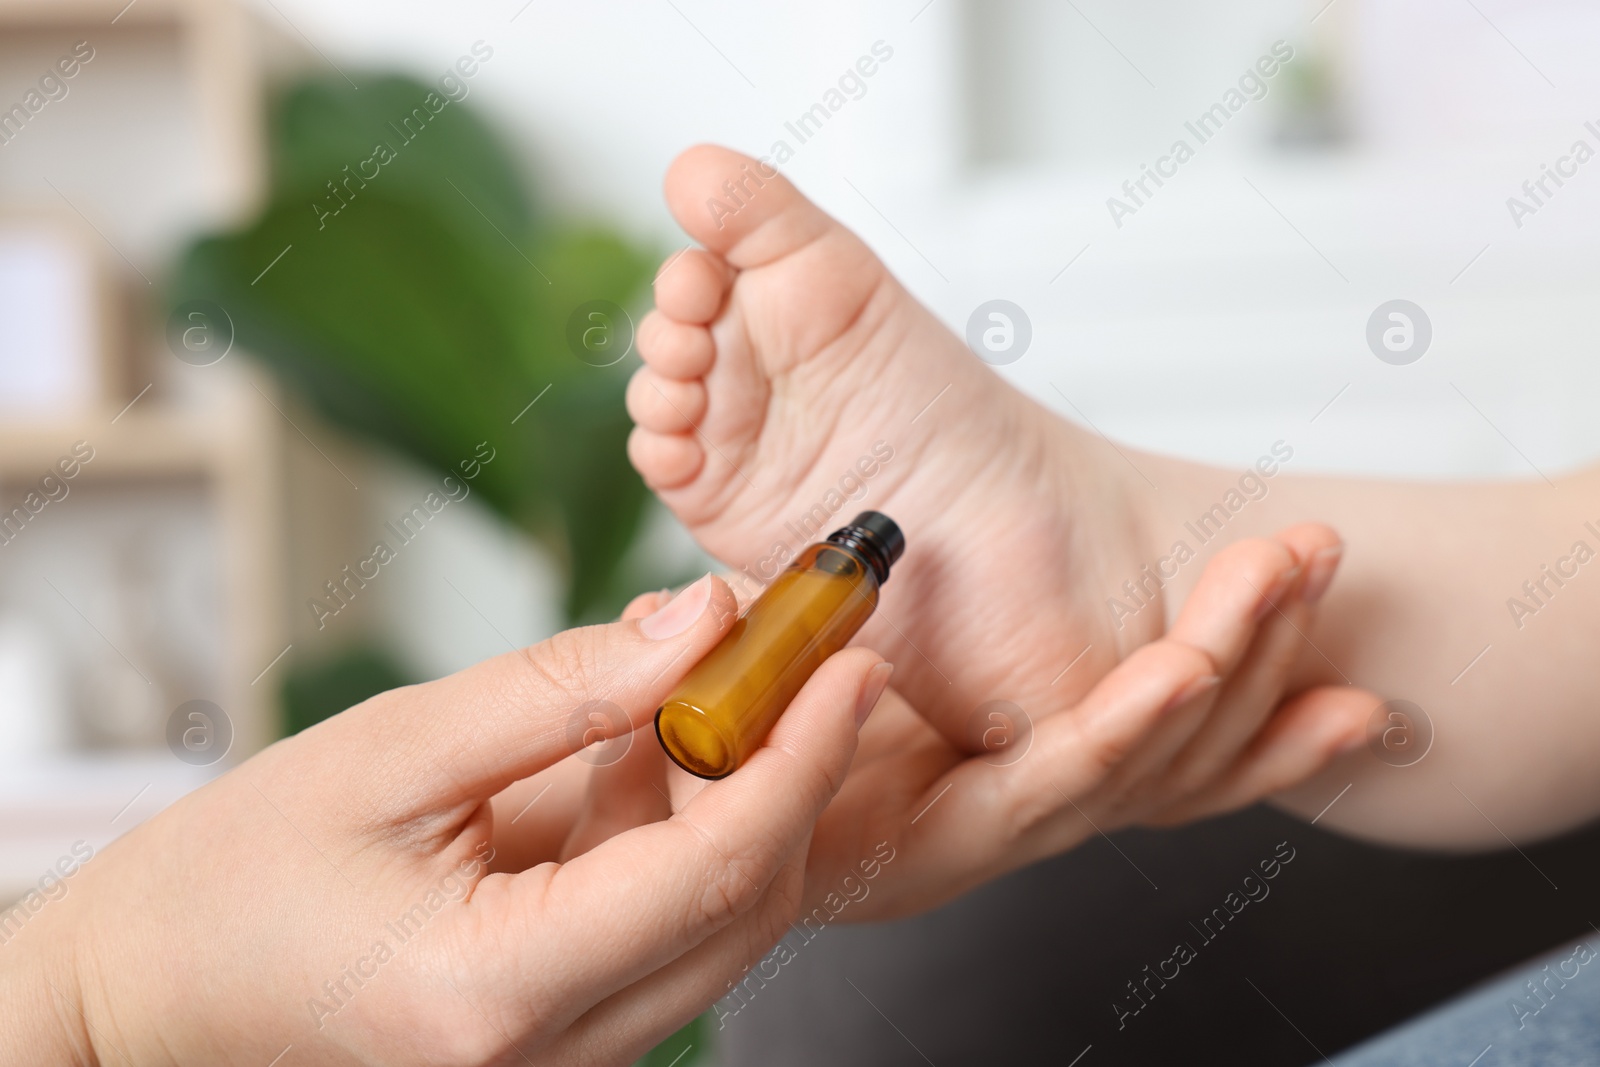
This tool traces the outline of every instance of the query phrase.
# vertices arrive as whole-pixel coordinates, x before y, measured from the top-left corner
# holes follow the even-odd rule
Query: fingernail
[[[704,612],[710,600],[710,576],[706,575],[683,590],[668,603],[640,621],[639,626],[640,632],[646,637],[653,640],[661,640],[677,636],[688,630]]]
[[[1258,622],[1274,609],[1301,574],[1302,566],[1297,565],[1277,578],[1263,595],[1254,612],[1254,620]]]
[[[858,729],[863,725],[883,693],[893,672],[893,664],[886,661],[874,666],[868,673],[862,686],[855,711],[856,724]]]
[[[1170,699],[1163,709],[1163,713],[1169,712],[1175,709],[1218,685],[1221,679],[1218,675],[1200,677],[1192,681]]]
[[[1342,558],[1345,545],[1341,543],[1320,550],[1314,554],[1308,565],[1306,578],[1300,592],[1300,599],[1307,604],[1314,604],[1326,593]]]

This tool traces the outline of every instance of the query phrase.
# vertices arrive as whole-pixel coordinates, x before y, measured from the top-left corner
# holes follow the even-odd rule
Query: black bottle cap
[[[849,524],[829,535],[827,541],[856,549],[871,564],[880,584],[887,580],[891,567],[903,555],[906,544],[904,534],[896,523],[886,515],[875,511],[865,511],[856,516]]]

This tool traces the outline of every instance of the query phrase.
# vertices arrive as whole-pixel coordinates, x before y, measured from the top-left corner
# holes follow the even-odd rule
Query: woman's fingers
[[[1224,547],[1209,561],[1166,637],[1194,646],[1211,656],[1218,674],[1228,675],[1244,656],[1254,638],[1256,622],[1271,612],[1271,605],[1281,601],[1300,574],[1300,561],[1288,546],[1275,538],[1249,538]]]
[[[671,590],[652,591],[640,594],[632,599],[620,615],[621,621],[636,621],[651,614],[671,601],[674,595]]]
[[[568,758],[533,776],[517,781],[492,797],[494,870],[515,872],[571,854],[573,826],[588,817],[590,784],[595,761],[579,757]],[[673,599],[666,590],[638,595],[619,616],[624,622],[642,619]],[[610,753],[619,742],[610,741],[604,751]]]
[[[734,1004],[741,1004],[777,977],[776,963],[760,963],[793,922],[804,883],[804,872],[798,856],[785,863],[758,903],[732,923],[667,965],[608,997],[583,1015],[546,1051],[551,1062],[632,1063],[711,1003],[728,994],[731,987],[743,983]],[[735,1005],[728,1014],[741,1010]]]
[[[1013,765],[993,766],[981,756],[964,762],[932,787],[966,788],[964,804],[921,819],[920,834],[991,845],[963,844],[975,866],[1012,865],[1068,848],[1100,828],[1116,828],[1166,804],[1167,797],[1195,792],[1227,776],[1231,798],[1258,779],[1231,768],[1271,714],[1299,648],[1311,609],[1300,594],[1307,574],[1302,552],[1316,553],[1339,542],[1328,527],[1306,523],[1284,541],[1258,539],[1232,546],[1211,561],[1169,635],[1137,650],[1099,682],[1077,707],[1032,724],[1032,748]],[[1322,753],[1290,752],[1289,745],[1306,740],[1304,729],[1282,735],[1261,773],[1325,762]],[[1023,841],[1022,858],[1002,854]]]
[[[1382,701],[1370,692],[1352,687],[1323,687],[1306,692],[1286,702],[1230,768],[1216,777],[1207,788],[1164,809],[1149,822],[1155,825],[1173,825],[1243,807],[1306,781],[1340,756],[1364,744],[1367,718]]]
[[[1140,647],[1097,684],[1077,707],[1033,723],[1030,747],[1012,762],[992,761],[980,755],[965,760],[932,784],[912,807],[904,837],[906,862],[896,873],[902,877],[927,877],[930,881],[961,879],[963,888],[991,875],[1072,846],[1097,831],[1094,821],[1080,805],[1105,784],[1162,718],[1203,695],[1216,685],[1209,656],[1185,644],[1165,639]]]
[[[670,817],[671,808],[666,789],[666,760],[651,728],[641,727],[633,733],[606,741],[579,754],[576,759],[594,761],[584,805],[561,851],[563,861],[584,853],[621,832]],[[613,753],[608,747],[627,746]]]
[[[1224,681],[1208,698],[1196,700],[1167,718],[1120,771],[1111,788],[1126,787],[1160,776],[1163,787],[1178,792],[1193,791],[1233,760],[1275,707],[1291,666],[1305,647],[1303,632],[1309,629],[1313,586],[1320,597],[1332,579],[1342,546],[1333,530],[1320,523],[1305,523],[1287,528],[1271,538],[1240,542],[1219,553],[1209,564],[1168,636],[1200,645],[1216,661]]]
[[[382,694],[328,722],[328,728],[348,734],[348,744],[323,746],[329,751],[373,751],[382,755],[366,769],[376,790],[420,816],[449,810],[451,819],[519,779],[526,778],[600,739],[629,733],[646,722],[693,665],[723,636],[736,614],[734,596],[723,581],[708,575],[644,618],[569,630],[531,647],[491,659],[440,680]],[[387,817],[403,819],[407,812],[386,812]]]
[[[1314,616],[1314,605],[1306,599],[1313,578],[1325,589],[1339,561],[1335,554],[1330,567],[1316,566],[1321,575],[1312,575],[1306,567],[1297,568],[1297,582],[1264,617],[1255,641],[1217,695],[1217,709],[1167,768],[1163,776],[1174,796],[1203,789],[1235,762],[1275,711],[1296,661],[1307,649],[1307,636]]]
[[[842,783],[855,749],[858,708],[864,697],[876,700],[877,680],[868,678],[880,657],[859,647],[835,654],[811,677],[766,741],[734,775],[708,785],[676,816],[619,834],[561,866],[549,864],[513,876],[495,875],[479,885],[473,901],[488,953],[511,954],[510,972],[531,974],[563,960],[558,984],[545,977],[530,982],[530,992],[560,988],[559,1004],[545,1005],[546,1021],[565,1026],[588,1006],[672,961],[758,905],[784,863],[806,845],[815,821]]]
[[[1331,528],[1321,523],[1308,522],[1294,525],[1279,531],[1274,537],[1287,545],[1305,567],[1305,574],[1302,584],[1302,596],[1309,602],[1316,603],[1327,590],[1344,552],[1344,544]]]
[[[1181,751],[1174,756],[1161,773],[1168,795],[1182,795],[1200,790],[1232,764],[1274,713],[1293,665],[1305,647],[1304,631],[1309,627],[1313,608],[1299,599],[1299,584],[1272,609],[1235,673],[1219,687],[1214,707]]]
[[[558,858],[569,835],[571,827],[584,811],[590,767],[569,758],[529,778],[518,781],[494,796],[491,801],[492,818],[491,843],[494,850],[491,870],[516,872]]]
[[[1274,607],[1298,579],[1302,567],[1294,551],[1277,539],[1254,538],[1225,547],[1208,564],[1165,639],[1192,645],[1210,658],[1219,677],[1228,678],[1248,654],[1262,622],[1275,618]],[[1126,783],[1142,782],[1161,772],[1207,724],[1218,704],[1218,689],[1176,707],[1118,770],[1115,780]]]

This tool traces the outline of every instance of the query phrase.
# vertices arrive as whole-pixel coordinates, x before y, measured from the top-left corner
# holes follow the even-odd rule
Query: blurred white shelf
[[[93,448],[93,459],[81,464],[71,488],[85,497],[65,496],[60,517],[45,512],[40,524],[72,521],[73,510],[87,507],[88,494],[105,488],[109,499],[123,500],[122,519],[145,498],[178,482],[194,486],[202,514],[215,520],[221,616],[214,622],[223,637],[220,659],[207,670],[215,684],[202,693],[168,694],[176,702],[196,695],[214,700],[227,709],[236,729],[236,752],[247,755],[273,741],[279,730],[275,683],[251,684],[288,644],[283,613],[281,458],[282,436],[288,429],[273,387],[257,370],[238,364],[188,403],[168,403],[146,396],[121,410],[103,409],[52,418],[0,419],[0,500],[7,509],[50,473],[78,440]],[[25,543],[20,536],[7,562],[14,570],[48,543],[30,534]],[[109,541],[130,532],[114,515],[100,533]]]
[[[130,668],[155,695],[135,712],[150,721],[114,731],[83,729],[88,708],[118,707],[105,693],[78,683],[73,699],[79,741],[136,744],[159,736],[161,721],[173,705],[203,696],[226,708],[241,759],[278,735],[275,677],[255,685],[267,666],[282,659],[287,643],[283,535],[282,435],[290,431],[271,385],[236,354],[219,365],[181,365],[161,343],[155,287],[174,257],[194,233],[246,217],[261,198],[266,172],[263,133],[263,56],[282,42],[234,0],[0,0],[0,90],[16,101],[71,53],[82,60],[48,111],[36,110],[7,145],[0,204],[21,216],[61,214],[90,233],[113,292],[105,302],[104,387],[39,415],[9,409],[0,417],[0,509],[57,488],[49,510],[12,545],[1,577],[9,579],[12,611],[39,618],[29,598],[53,574],[62,605],[82,628],[54,630],[60,644],[91,648],[115,670]],[[14,872],[19,854],[39,858],[17,845],[36,829],[57,855],[70,842],[55,821],[76,825],[106,799],[94,789],[145,773],[152,797],[164,796],[162,781],[186,780],[187,770],[138,771],[135,754],[85,757],[36,771],[0,766],[11,806],[0,811],[0,870]],[[175,605],[202,604],[208,640],[180,641],[156,614]],[[205,534],[187,573],[172,566],[172,522]],[[44,483],[76,441],[95,450],[63,493],[54,478]],[[106,637],[107,617],[128,633],[163,633],[165,644]],[[76,660],[77,679],[100,676],[84,669],[92,653]],[[167,569],[141,578],[138,567],[160,564]]]
[[[81,40],[94,52],[70,81],[62,102],[39,113],[7,147],[7,165],[0,175],[0,195],[10,202],[81,211],[118,251],[112,266],[131,284],[147,284],[126,267],[152,276],[190,232],[244,217],[262,195],[265,171],[259,58],[267,37],[234,0],[0,0],[0,86],[8,107]]]
[[[81,466],[81,475],[91,481],[111,477],[163,477],[207,475],[238,461],[241,451],[253,443],[248,432],[237,421],[165,408],[149,403],[143,412],[133,408],[119,417],[115,409],[68,417],[44,418],[9,417],[0,423],[0,484],[10,480],[32,481],[51,470],[58,458],[76,441],[86,441],[95,448],[94,460]]]
[[[52,757],[21,764],[0,764],[0,901],[12,901],[37,884],[42,875],[81,841],[99,852],[106,845],[227,769],[226,761],[212,767],[187,766],[164,749]]]

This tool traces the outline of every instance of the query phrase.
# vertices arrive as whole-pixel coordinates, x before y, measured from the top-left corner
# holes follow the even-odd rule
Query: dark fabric
[[[1337,1058],[1336,1067],[1428,1067],[1442,1062],[1470,1067],[1594,1067],[1600,1059],[1600,939],[1582,936],[1416,1020],[1378,1037]]]
[[[1587,903],[1600,901],[1600,831],[1591,829],[1542,846],[1473,857],[1432,856],[1374,848],[1332,835],[1264,807],[1178,830],[1122,832],[998,881],[930,914],[891,924],[827,926],[799,950],[716,1035],[722,1062],[730,1067],[1067,1064],[1092,1044],[1080,1065],[1218,1063],[1297,1067],[1330,1056],[1566,939],[1589,933]],[[1294,856],[1266,881],[1260,864],[1274,859],[1284,841]],[[1138,1014],[1129,981],[1154,991]],[[1179,943],[1191,947],[1186,962],[1174,956]]]

